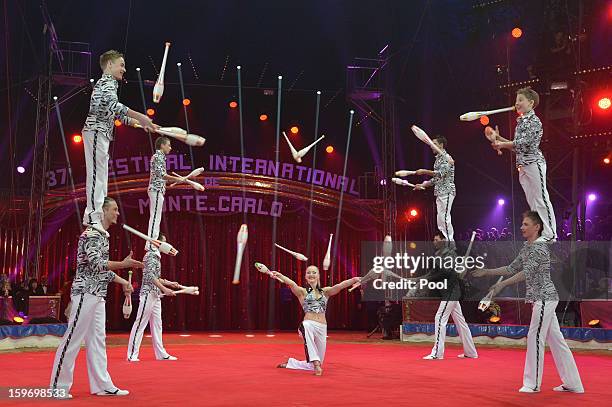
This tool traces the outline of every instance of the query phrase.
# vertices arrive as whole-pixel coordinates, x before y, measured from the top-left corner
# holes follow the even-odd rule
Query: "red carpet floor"
[[[139,363],[131,364],[125,361],[127,335],[108,335],[109,370],[115,384],[132,392],[128,397],[104,398],[89,395],[84,350],[80,353],[75,371],[75,384],[71,391],[75,398],[65,401],[0,400],[0,404],[19,406],[67,405],[94,406],[105,404],[116,406],[326,406],[398,406],[402,405],[453,406],[593,406],[612,405],[612,355],[608,352],[576,352],[575,356],[586,390],[585,394],[556,393],[551,390],[560,383],[550,352],[546,356],[542,392],[538,394],[521,394],[517,392],[521,384],[525,350],[479,347],[480,358],[476,360],[457,359],[460,348],[455,345],[447,346],[446,360],[426,361],[420,358],[429,352],[430,346],[366,339],[364,334],[330,332],[323,377],[316,377],[307,372],[274,368],[290,356],[302,358],[303,344],[295,334],[283,333],[270,338],[259,332],[252,338],[236,333],[222,334],[220,339],[201,333],[182,338],[177,334],[165,334],[166,349],[180,360],[173,362],[155,361],[149,338],[145,338]],[[0,387],[44,387],[48,384],[54,350],[0,353]]]

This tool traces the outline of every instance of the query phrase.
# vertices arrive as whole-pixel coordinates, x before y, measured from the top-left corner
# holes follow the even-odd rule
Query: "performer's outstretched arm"
[[[349,287],[358,282],[361,280],[361,277],[353,277],[353,278],[345,280],[331,287],[324,287],[323,290],[324,294],[325,294],[329,297],[330,297],[337,294],[342,290]]]
[[[276,271],[271,272],[275,278],[280,278],[284,284],[286,284],[290,288],[292,292],[296,297],[301,298],[305,296],[306,294],[306,290],[302,287],[298,286],[295,282],[281,273]]]

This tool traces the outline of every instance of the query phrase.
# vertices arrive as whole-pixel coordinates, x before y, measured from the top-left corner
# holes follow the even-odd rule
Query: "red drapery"
[[[236,235],[245,218],[242,213],[222,215],[181,211],[164,213],[161,229],[180,252],[177,257],[162,256],[162,277],[188,285],[200,286],[200,296],[181,296],[163,299],[164,328],[171,330],[231,330],[294,329],[303,315],[298,301],[279,283],[257,272],[252,265],[256,260],[271,266],[273,217],[264,215],[247,214],[249,240],[244,254],[240,285],[231,284],[236,254]],[[320,267],[323,285],[334,284],[358,274],[361,242],[365,240],[381,240],[378,223],[344,210],[341,223],[336,260],[329,272],[324,272],[321,267],[327,248],[329,233],[335,233],[337,208],[314,205],[312,221],[312,240],[310,253],[306,253],[309,202],[284,199],[282,216],[277,219],[277,242],[306,255],[310,259],[303,263],[276,249],[276,268],[302,285],[305,268],[312,263]],[[49,280],[50,292],[56,292],[72,279],[75,267],[76,247],[80,229],[73,203],[69,202],[46,216],[43,237],[44,245],[41,257],[41,280]],[[365,314],[361,309],[359,291],[351,293],[343,291],[330,301],[327,316],[330,328],[349,329],[364,328]],[[117,225],[110,229],[110,258],[119,261],[133,249],[135,258],[141,259],[144,253],[144,241],[125,232]],[[129,321],[123,318],[121,310],[124,297],[118,284],[110,284],[107,300],[107,326],[109,330],[128,330],[136,315],[137,297],[134,298],[134,310]],[[122,221],[139,230],[146,231],[148,220],[148,208],[145,214],[140,213],[133,196],[123,195],[119,203]],[[138,284],[142,278],[141,270],[135,270],[133,280]],[[119,272],[123,277],[127,277],[127,270]]]

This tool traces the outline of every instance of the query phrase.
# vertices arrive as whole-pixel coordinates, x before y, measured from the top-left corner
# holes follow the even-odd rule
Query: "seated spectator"
[[[9,280],[5,280],[0,290],[0,296],[7,297],[12,296],[12,289],[11,284]]]
[[[38,285],[38,281],[36,279],[32,278],[29,282],[28,287],[28,295],[31,296],[39,296],[44,295],[44,292],[42,288]]]

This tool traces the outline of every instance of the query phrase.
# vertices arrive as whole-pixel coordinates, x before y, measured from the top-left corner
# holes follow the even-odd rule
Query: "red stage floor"
[[[528,405],[549,406],[604,405],[612,402],[612,388],[610,380],[612,369],[612,353],[575,352],[586,394],[557,393],[551,390],[560,383],[550,352],[546,356],[542,393],[536,394],[521,394],[517,392],[521,384],[525,350],[479,347],[480,358],[476,360],[456,359],[461,348],[451,344],[447,346],[446,360],[426,361],[420,358],[429,352],[429,346],[365,338],[364,333],[330,332],[323,377],[316,377],[306,372],[274,368],[290,356],[302,358],[303,354],[302,342],[294,333],[281,333],[269,338],[262,332],[249,337],[242,333],[220,333],[221,337],[210,337],[208,333],[193,333],[186,338],[173,333],[164,335],[167,350],[180,359],[174,362],[155,362],[149,338],[145,338],[139,364],[125,362],[127,334],[108,334],[109,371],[116,385],[132,392],[128,397],[104,398],[89,395],[84,351],[80,353],[75,371],[75,384],[71,392],[75,398],[69,401],[28,401],[0,400],[0,404],[19,406],[66,403],[70,405],[157,406],[164,405],[187,406],[357,406],[403,405],[462,406],[523,406]],[[44,387],[48,385],[54,350],[0,353],[0,387]]]

